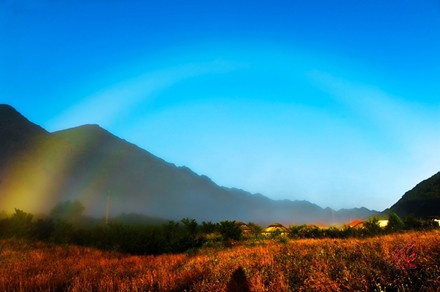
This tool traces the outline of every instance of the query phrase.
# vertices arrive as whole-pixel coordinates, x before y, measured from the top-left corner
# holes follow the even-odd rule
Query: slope
[[[394,211],[400,216],[409,216],[409,215],[422,218],[432,216],[440,216],[440,171],[434,175],[418,184],[412,189],[406,192],[399,201],[396,202],[390,209],[390,211]]]

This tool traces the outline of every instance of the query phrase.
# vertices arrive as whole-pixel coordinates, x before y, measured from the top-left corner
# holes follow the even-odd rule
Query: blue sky
[[[0,0],[0,102],[11,104],[31,120],[49,130],[54,131],[89,123],[94,123],[170,162],[189,167],[199,174],[207,175],[220,185],[240,188],[276,199],[309,200],[323,207],[344,208],[363,206],[379,210],[386,209],[417,183],[440,170],[440,1],[355,1],[351,0],[269,1],[106,1]]]

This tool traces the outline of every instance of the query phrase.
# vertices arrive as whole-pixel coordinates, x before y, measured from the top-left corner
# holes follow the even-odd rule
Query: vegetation
[[[240,287],[240,291],[420,291],[436,291],[440,284],[440,231],[398,233],[362,239],[307,239],[279,241],[275,240],[266,240],[254,245],[249,245],[245,242],[226,249],[205,248],[195,255],[175,254],[152,256],[131,256],[115,252],[101,251],[93,248],[49,244],[20,239],[0,239],[0,290],[6,291],[164,291],[233,291],[233,287]]]
[[[69,244],[92,247],[107,251],[113,251],[138,255],[155,255],[167,253],[179,253],[186,252],[193,253],[203,247],[230,247],[242,242],[254,242],[271,239],[286,242],[288,238],[292,239],[347,238],[363,238],[413,230],[429,230],[439,227],[432,221],[425,221],[412,217],[408,217],[403,220],[394,212],[389,213],[388,224],[385,228],[379,227],[378,218],[372,218],[359,227],[342,226],[341,228],[332,227],[328,228],[322,228],[312,225],[293,225],[288,227],[287,232],[279,230],[270,234],[264,233],[262,227],[252,222],[246,224],[233,221],[222,221],[218,223],[206,222],[199,224],[193,219],[185,218],[179,222],[173,221],[156,225],[136,224],[130,224],[114,222],[109,224],[97,223],[92,221],[87,224],[82,214],[83,208],[80,203],[67,201],[54,207],[49,216],[35,219],[33,215],[17,209],[11,216],[4,216],[0,221],[0,239],[14,238],[45,242],[55,244]]]
[[[55,207],[50,216],[38,218],[17,208],[12,215],[2,215],[0,225],[0,291],[55,290],[81,291],[86,290],[183,291],[351,291],[436,290],[440,282],[440,231],[432,223],[412,217],[401,219],[396,213],[389,213],[388,227],[380,228],[376,217],[356,227],[350,226],[323,228],[311,225],[292,225],[286,230],[267,235],[259,224],[230,221],[198,223],[190,218],[154,225],[113,223],[109,224],[85,224],[85,219],[81,216],[83,208],[78,202],[65,202]]]
[[[184,218],[180,222],[170,221],[165,224],[156,225],[112,223],[107,224],[92,222],[87,225],[81,215],[83,209],[79,203],[67,201],[56,206],[51,212],[51,216],[34,220],[34,216],[16,208],[15,213],[0,220],[0,239],[14,238],[45,242],[55,244],[69,244],[92,247],[103,250],[142,255],[150,254],[154,255],[166,253],[179,253],[200,248],[206,244],[229,245],[233,242],[241,239],[241,228],[233,221],[223,221],[219,223],[204,222],[200,226],[194,219]]]

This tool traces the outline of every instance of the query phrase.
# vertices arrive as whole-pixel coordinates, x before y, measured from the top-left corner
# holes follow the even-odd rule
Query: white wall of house
[[[379,227],[384,228],[388,225],[389,221],[390,220],[378,220],[378,223]]]

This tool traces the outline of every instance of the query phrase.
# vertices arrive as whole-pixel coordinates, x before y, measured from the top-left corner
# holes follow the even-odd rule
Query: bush
[[[32,238],[41,241],[49,241],[55,229],[55,224],[53,220],[51,219],[39,219],[33,224],[32,231]]]
[[[371,218],[370,218],[368,222],[366,222],[365,227],[363,231],[363,235],[370,236],[375,236],[383,233],[383,229],[379,226],[379,219],[375,217]]]
[[[50,241],[57,244],[65,244],[72,243],[74,237],[74,233],[75,229],[74,229],[73,225],[64,220],[56,220],[54,224],[53,232],[52,232],[50,237]]]

